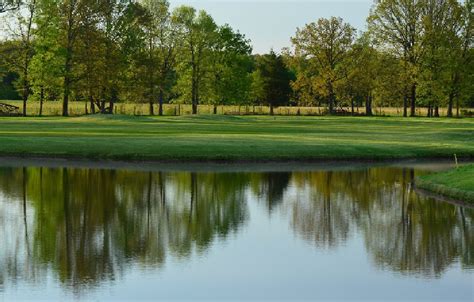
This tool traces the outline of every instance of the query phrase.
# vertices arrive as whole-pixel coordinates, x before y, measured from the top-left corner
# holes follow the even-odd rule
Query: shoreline
[[[415,192],[416,192],[421,195],[428,197],[440,202],[445,202],[458,206],[474,209],[474,203],[467,201],[466,201],[442,194],[431,191],[423,188],[416,185],[415,188]]]
[[[161,170],[212,171],[220,170],[241,171],[290,171],[288,170],[308,171],[316,169],[335,169],[360,168],[368,166],[407,166],[438,165],[444,169],[452,167],[454,164],[453,160],[445,157],[403,158],[369,159],[354,158],[350,159],[333,158],[331,159],[317,158],[311,159],[275,160],[151,160],[137,160],[107,159],[83,157],[53,156],[6,156],[0,155],[0,167],[21,167],[28,166],[49,167],[53,168],[62,167],[92,168],[105,169]],[[464,157],[458,159],[463,163],[469,163],[473,161],[473,157]]]
[[[324,159],[302,160],[274,160],[258,161],[254,160],[222,161],[184,161],[162,160],[109,160],[85,158],[30,156],[0,156],[0,167],[11,167],[15,168],[26,167],[61,168],[91,169],[110,170],[119,169],[123,170],[159,172],[199,172],[203,173],[210,172],[214,173],[265,172],[306,172],[318,170],[356,170],[372,167],[424,168],[434,172],[430,175],[435,175],[439,172],[451,171],[455,164],[452,159],[442,158],[410,158],[388,159],[334,159],[328,160]],[[464,198],[456,194],[445,194],[454,189],[444,186],[441,191],[427,185],[421,178],[417,177],[414,184],[414,189],[417,193],[442,202],[446,202],[460,206],[474,208],[474,200]],[[473,158],[460,158],[460,166],[474,164]]]
[[[469,204],[474,205],[474,165],[466,165],[440,172],[418,177],[416,180],[416,186],[421,189],[437,195],[443,196],[449,199],[460,200]]]

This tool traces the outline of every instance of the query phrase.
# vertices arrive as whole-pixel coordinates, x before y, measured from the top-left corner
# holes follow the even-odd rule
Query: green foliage
[[[382,0],[375,2],[368,19],[368,31],[357,34],[351,25],[336,17],[322,18],[298,29],[292,40],[292,48],[285,49],[280,56],[272,53],[252,56],[251,42],[242,34],[227,24],[220,25],[207,13],[186,5],[171,10],[168,0],[119,1],[67,0],[29,0],[21,2],[21,8],[2,15],[2,23],[8,30],[7,39],[0,44],[0,73],[15,79],[15,88],[23,98],[25,111],[28,99],[50,101],[62,100],[62,115],[69,115],[69,101],[88,101],[88,113],[113,113],[116,105],[121,102],[147,103],[152,116],[157,104],[159,116],[163,114],[164,104],[192,104],[192,113],[197,113],[198,104],[213,105],[215,113],[218,105],[250,105],[265,104],[271,107],[289,105],[328,107],[326,113],[346,113],[348,109],[355,115],[355,108],[365,105],[367,114],[371,114],[373,106],[384,107],[403,106],[405,116],[409,106],[411,115],[419,114],[418,106],[427,106],[427,116],[438,116],[445,106],[449,117],[460,113],[460,107],[474,105],[473,1],[448,0],[439,1],[421,0],[412,1]],[[16,1],[2,2],[13,9]]]
[[[212,96],[211,103],[216,104],[245,104],[250,98],[251,75],[252,65],[251,56],[252,48],[250,45],[250,41],[246,39],[244,35],[234,31],[228,24],[217,28],[217,39],[212,52],[212,67],[211,76]]]
[[[174,13],[174,17],[179,25],[183,41],[181,52],[180,64],[178,66],[178,72],[183,75],[179,79],[176,91],[179,96],[179,100],[184,103],[189,102],[193,105],[193,113],[197,112],[195,108],[201,101],[210,102],[212,98],[212,79],[211,75],[212,69],[213,51],[218,39],[218,28],[211,16],[204,11],[197,12],[194,8],[186,6],[181,6],[176,9]]]
[[[34,99],[51,100],[49,101],[58,100],[61,95],[61,76],[62,54],[60,47],[56,40],[60,30],[58,26],[58,20],[59,16],[52,1],[39,1],[37,9],[37,14],[35,18],[36,27],[35,32],[34,55],[31,61],[30,73],[32,90]]]
[[[305,74],[311,76],[308,80],[319,95],[327,99],[329,110],[332,114],[336,105],[336,90],[341,81],[347,78],[347,70],[348,64],[347,59],[351,48],[355,33],[355,29],[351,27],[348,23],[344,23],[341,18],[333,17],[329,19],[320,18],[316,23],[307,24],[303,29],[298,29],[296,35],[292,40],[295,50],[295,56],[306,59],[302,62],[311,61],[308,65],[318,70],[309,72]]]
[[[255,61],[256,69],[253,75],[254,82],[252,95],[257,99],[257,101],[270,106],[270,114],[273,114],[273,107],[277,107],[288,103],[290,98],[291,90],[290,82],[294,79],[293,75],[287,67],[284,61],[284,57],[282,55],[278,55],[271,50],[270,54],[263,55],[255,57]]]

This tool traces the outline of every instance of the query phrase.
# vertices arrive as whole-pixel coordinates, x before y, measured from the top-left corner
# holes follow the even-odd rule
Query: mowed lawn
[[[58,157],[135,160],[302,160],[328,159],[370,159],[451,157],[455,154],[459,157],[474,157],[474,119],[443,119],[380,117],[318,117],[220,116],[204,115],[202,116],[161,117],[105,116],[24,118],[20,117],[0,117],[0,156],[21,156]]]

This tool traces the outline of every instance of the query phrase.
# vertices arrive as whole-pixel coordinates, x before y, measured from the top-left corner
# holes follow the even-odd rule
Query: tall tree
[[[307,24],[303,29],[298,29],[296,35],[291,39],[295,49],[295,56],[301,57],[307,59],[312,59],[318,68],[318,72],[315,78],[322,93],[327,99],[330,114],[334,113],[336,98],[335,86],[342,80],[346,78],[345,64],[344,63],[350,51],[356,30],[340,18],[333,17],[329,19],[320,18],[316,23]]]
[[[31,61],[31,68],[30,75],[31,87],[34,97],[40,101],[39,115],[41,116],[43,112],[43,104],[45,100],[55,100],[60,96],[62,84],[61,83],[61,49],[56,41],[59,30],[58,14],[44,14],[43,11],[50,11],[56,7],[49,7],[55,3],[48,1],[38,1],[37,13],[34,21],[36,25],[35,34],[34,55]]]
[[[365,101],[366,115],[370,116],[373,114],[372,110],[372,106],[374,98],[374,91],[376,87],[376,79],[379,73],[379,54],[372,44],[370,35],[367,31],[355,42],[345,63],[346,67],[347,77],[345,81],[341,81],[343,85],[345,93],[350,100],[351,106],[351,113],[354,114],[354,104],[357,99]]]
[[[101,74],[101,93],[99,107],[102,113],[113,113],[114,104],[118,101],[120,81],[125,61],[120,50],[121,33],[121,17],[126,6],[126,2],[118,0],[104,0],[99,3],[98,10],[98,16],[99,20],[98,27],[101,31],[102,35],[102,52],[103,71]],[[108,107],[105,106],[108,102]]]
[[[428,116],[439,116],[439,106],[445,104],[443,100],[447,100],[445,87],[448,86],[449,78],[449,71],[455,63],[452,59],[453,53],[457,55],[460,53],[454,49],[459,48],[460,44],[453,41],[456,32],[460,28],[461,22],[461,9],[459,3],[455,0],[449,0],[437,1],[431,0],[426,2],[423,13],[424,17],[423,24],[424,28],[423,43],[425,50],[420,61],[420,74],[419,78],[420,94],[428,108]]]
[[[191,97],[192,107],[192,113],[197,114],[197,107],[202,98],[209,98],[209,75],[211,71],[209,62],[212,58],[212,50],[217,38],[217,26],[211,16],[204,11],[197,13],[194,8],[186,6],[181,6],[175,10],[173,16],[179,25],[183,39],[183,45],[181,53],[180,75],[181,93],[184,98]]]
[[[5,21],[9,24],[9,32],[13,41],[11,44],[14,48],[7,60],[12,69],[20,75],[16,85],[23,100],[23,116],[27,116],[27,101],[31,91],[30,82],[30,65],[34,50],[33,42],[34,36],[34,30],[33,25],[37,7],[37,0],[28,0],[22,3],[21,9],[11,11],[11,18]]]
[[[242,104],[249,99],[251,80],[251,70],[252,66],[251,55],[252,48],[249,41],[241,34],[233,30],[228,24],[218,28],[218,34],[217,41],[214,45],[211,63],[212,73],[211,83],[212,91],[212,102],[214,106],[214,114],[218,113],[216,105],[221,104]]]
[[[467,99],[473,95],[474,87],[474,74],[472,71],[474,67],[474,52],[473,48],[474,40],[474,0],[466,0],[462,6],[459,18],[452,27],[448,27],[448,44],[450,47],[445,55],[448,59],[449,75],[449,80],[447,85],[448,89],[448,108],[447,115],[453,117],[453,108],[456,100],[456,115],[459,116],[459,105],[462,98]]]
[[[142,68],[145,79],[144,96],[148,100],[150,107],[150,114],[154,115],[154,104],[159,103],[158,114],[163,116],[163,105],[165,97],[169,97],[174,79],[174,70],[176,63],[177,50],[180,40],[180,36],[177,28],[176,19],[172,18],[169,9],[169,2],[165,0],[146,0],[141,3],[147,12],[148,17],[143,27],[145,36],[144,38],[143,57],[140,61],[143,66]]]
[[[416,101],[417,79],[421,57],[424,50],[423,41],[423,13],[426,0],[377,0],[368,20],[371,31],[377,34],[380,45],[390,49],[405,63],[405,70],[407,75],[406,94],[404,105],[404,116],[407,116],[407,101],[408,95],[411,100],[410,111],[411,116],[416,116]]]
[[[84,9],[89,4],[87,0],[61,0],[57,2],[58,8],[58,12],[60,17],[59,21],[60,23],[59,27],[61,30],[57,40],[62,49],[63,57],[62,71],[63,85],[63,94],[62,116],[69,116],[69,103],[72,92],[73,84],[78,81],[78,74],[77,69],[81,63],[76,59],[76,55],[79,32],[83,25],[82,19],[92,17],[88,14],[86,14]],[[45,0],[48,1],[55,1],[53,0]]]
[[[253,78],[257,85],[253,85],[254,90],[253,93],[254,97],[259,101],[270,106],[270,115],[274,115],[274,108],[283,105],[288,105],[291,93],[291,89],[290,82],[294,79],[294,75],[288,70],[282,55],[277,55],[273,50],[268,54],[255,57],[256,63],[256,70],[254,71]]]

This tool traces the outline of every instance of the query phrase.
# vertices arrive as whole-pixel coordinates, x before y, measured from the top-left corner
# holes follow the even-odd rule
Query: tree
[[[314,80],[318,82],[317,86],[320,90],[320,94],[327,98],[329,113],[333,115],[336,101],[336,95],[335,86],[346,77],[345,67],[344,63],[350,51],[354,36],[356,30],[340,18],[333,17],[329,19],[320,18],[316,23],[307,24],[303,29],[298,29],[296,35],[292,38],[292,42],[295,49],[295,56],[314,61],[318,71],[315,76]]]
[[[209,86],[210,62],[213,54],[212,50],[217,38],[217,26],[211,16],[204,11],[200,11],[197,15],[194,8],[186,6],[181,6],[174,11],[173,17],[180,26],[180,30],[183,40],[183,45],[180,52],[181,58],[181,63],[178,68],[180,73],[179,81],[181,94],[185,99],[190,97],[192,104],[192,113],[197,115],[197,107],[200,101],[204,98],[209,99]]]
[[[38,1],[38,13],[34,20],[36,25],[35,34],[34,55],[31,60],[30,75],[31,88],[34,97],[40,100],[40,104],[39,115],[41,116],[43,112],[43,104],[45,99],[52,100],[57,99],[61,93],[61,50],[56,40],[59,31],[58,20],[53,18],[58,18],[58,14],[43,14],[42,11],[51,11],[51,7],[46,6],[54,4],[50,1]]]
[[[384,105],[398,108],[404,104],[406,104],[406,84],[404,64],[400,59],[389,52],[382,52],[378,51],[375,66],[374,81],[375,79],[374,96],[378,102],[383,102]],[[403,113],[407,113],[405,109]]]
[[[30,82],[30,64],[33,54],[33,40],[34,36],[33,23],[35,17],[37,6],[36,0],[28,0],[23,3],[22,9],[11,11],[11,20],[5,21],[8,23],[13,23],[8,27],[13,40],[10,45],[13,47],[7,60],[8,63],[14,71],[18,73],[19,78],[16,84],[23,101],[23,116],[27,116],[27,102],[31,91]]]
[[[104,91],[106,86],[104,82],[107,77],[104,73],[106,72],[105,51],[105,42],[106,38],[99,26],[105,5],[100,6],[94,5],[84,7],[84,11],[89,17],[83,20],[81,27],[78,33],[76,51],[76,60],[82,63],[77,72],[76,78],[81,80],[76,82],[75,89],[80,92],[80,96],[88,101],[91,114],[96,113],[96,106],[100,112],[105,113],[105,95]],[[86,105],[86,112],[89,113]]]
[[[376,49],[372,46],[369,33],[364,33],[354,44],[348,53],[344,62],[345,66],[346,78],[339,82],[343,92],[349,100],[351,107],[351,114],[354,115],[354,105],[356,101],[365,102],[365,115],[372,116],[372,107],[374,96],[374,92],[376,85],[376,79],[379,73],[379,54]]]
[[[58,8],[57,12],[54,8],[53,13],[58,13],[59,17],[59,27],[61,30],[57,38],[57,41],[62,48],[63,60],[62,67],[63,89],[62,93],[63,97],[62,114],[64,116],[68,116],[69,114],[68,106],[72,91],[73,84],[78,81],[78,70],[81,63],[77,61],[75,56],[77,51],[77,47],[79,32],[82,29],[84,18],[88,18],[92,17],[83,10],[89,4],[87,0],[62,0],[57,2]],[[47,1],[55,1],[53,0],[44,0]]]
[[[126,7],[125,2],[118,0],[108,0],[99,2],[98,12],[98,22],[97,26],[100,30],[101,44],[99,51],[101,54],[103,69],[101,74],[101,90],[99,107],[102,113],[113,113],[114,105],[118,100],[120,91],[120,84],[123,74],[125,59],[121,50],[121,39],[122,35],[121,26],[121,17]],[[91,12],[83,19],[87,20],[87,16],[91,16]],[[108,101],[109,107],[105,107]]]
[[[288,104],[290,98],[291,90],[290,82],[294,79],[294,75],[289,71],[285,63],[282,55],[277,55],[273,50],[268,54],[256,56],[255,60],[256,68],[252,76],[254,81],[252,94],[260,101],[270,106],[270,115],[274,115],[274,108],[283,105]]]
[[[163,115],[163,106],[164,98],[170,95],[174,80],[174,70],[176,63],[177,48],[180,41],[176,21],[171,15],[169,11],[169,3],[165,0],[147,0],[143,2],[143,6],[146,10],[147,14],[147,18],[143,25],[144,34],[143,53],[143,57],[139,60],[142,67],[143,75],[145,78],[144,97],[148,100],[150,107],[150,115],[154,114],[153,106],[157,101],[159,105],[159,115]]]
[[[472,0],[467,0],[461,8],[461,13],[458,19],[456,19],[454,26],[448,27],[448,44],[450,47],[445,55],[448,59],[449,74],[449,78],[447,86],[448,88],[448,110],[447,115],[452,118],[454,103],[456,100],[456,115],[459,116],[459,106],[462,98],[466,100],[472,98],[474,89],[474,74],[472,71],[474,67],[474,53],[473,49],[474,31],[474,16],[473,7],[474,5]]]
[[[417,78],[420,66],[420,62],[424,48],[422,36],[423,36],[423,11],[426,0],[378,0],[372,10],[368,20],[370,30],[377,35],[379,44],[383,47],[390,49],[395,54],[404,62],[407,82],[406,85],[406,95],[404,103],[404,116],[407,116],[407,102],[408,94],[411,100],[410,113],[411,117],[416,115],[416,100]]]
[[[424,7],[424,18],[423,22],[424,30],[423,43],[425,50],[420,61],[420,94],[425,101],[428,108],[428,117],[434,116],[439,117],[439,106],[447,99],[445,86],[449,86],[449,69],[457,65],[456,60],[458,59],[460,46],[459,39],[454,39],[459,35],[455,32],[459,31],[461,23],[461,9],[459,3],[454,0],[446,0],[444,1],[428,1]],[[457,57],[452,57],[454,53]]]
[[[217,113],[216,105],[221,104],[241,104],[249,99],[251,80],[251,54],[252,48],[249,41],[240,32],[236,32],[227,24],[218,28],[218,34],[217,41],[214,46],[211,63],[212,73],[211,83],[212,91],[212,102],[214,106],[214,114]]]

